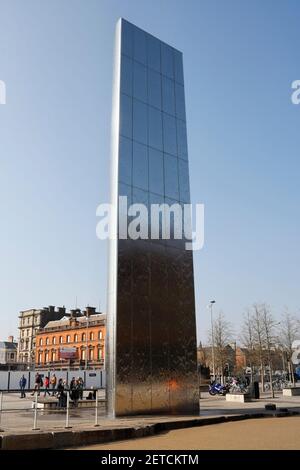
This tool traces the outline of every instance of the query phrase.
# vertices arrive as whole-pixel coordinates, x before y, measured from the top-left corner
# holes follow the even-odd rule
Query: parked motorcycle
[[[227,385],[222,385],[221,383],[213,382],[209,385],[209,394],[213,396],[218,395],[220,395],[225,396],[229,391],[229,389]]]

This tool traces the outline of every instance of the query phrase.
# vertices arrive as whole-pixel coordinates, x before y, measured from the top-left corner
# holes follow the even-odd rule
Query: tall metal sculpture
[[[107,396],[109,413],[114,416],[156,413],[197,413],[199,409],[196,352],[196,339],[193,260],[192,252],[185,249],[185,240],[171,239],[126,239],[120,237],[119,214],[119,196],[127,196],[129,203],[143,203],[149,208],[154,204],[190,203],[190,199],[182,53],[121,18],[117,23],[113,89],[111,198],[113,207],[109,258],[106,366],[107,370]],[[152,224],[149,218],[149,233]]]

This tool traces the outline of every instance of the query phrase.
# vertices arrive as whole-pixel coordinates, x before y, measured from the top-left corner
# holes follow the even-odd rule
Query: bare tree
[[[253,369],[256,364],[257,355],[256,353],[254,339],[254,329],[252,316],[249,308],[245,314],[244,314],[242,326],[241,333],[240,337],[242,345],[247,349],[247,356],[251,370],[251,383],[253,380]]]
[[[216,319],[215,319],[213,327],[214,329],[214,338],[212,338],[212,332],[210,332],[210,341],[211,345],[214,344],[215,360],[215,365],[222,382],[223,382],[223,374],[226,363],[230,361],[228,346],[232,340],[232,327],[231,323],[227,321],[223,313],[221,311]]]
[[[264,349],[265,341],[265,331],[262,318],[261,307],[257,304],[253,304],[253,313],[251,319],[253,326],[253,341],[255,354],[257,358],[257,363],[259,364],[261,377],[262,390],[264,390],[264,383],[265,361],[265,347]]]
[[[299,338],[300,331],[300,327],[299,320],[287,310],[286,310],[281,318],[279,336],[279,340],[287,359],[288,365],[289,374],[291,378],[294,386],[295,380],[293,371],[293,367],[291,363],[291,359],[293,351],[292,349],[292,345],[295,340]]]
[[[272,397],[274,398],[273,379],[272,368],[273,370],[272,363],[272,357],[271,350],[274,343],[276,337],[275,332],[276,321],[273,316],[269,306],[262,303],[260,312],[263,329],[264,333],[265,343],[265,349],[267,353],[267,358],[269,370],[270,385]]]

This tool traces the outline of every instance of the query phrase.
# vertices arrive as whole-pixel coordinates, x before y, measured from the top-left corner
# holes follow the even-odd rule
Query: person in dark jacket
[[[58,402],[58,406],[59,408],[63,408],[65,407],[66,397],[64,389],[63,380],[61,379],[59,379],[57,387],[57,395],[59,400]]]
[[[76,407],[78,406],[78,402],[80,394],[80,386],[79,381],[74,378],[74,382],[71,390],[71,383],[70,386],[70,396],[73,402],[75,408]]]
[[[70,392],[72,392],[73,388],[74,390],[76,386],[76,382],[75,377],[72,377],[71,381],[70,382]]]
[[[26,398],[25,388],[26,386],[27,380],[24,374],[23,374],[19,382],[19,383],[21,394],[20,398]]]
[[[83,399],[83,395],[84,383],[82,378],[80,377],[77,378],[79,393],[79,399],[81,400]]]

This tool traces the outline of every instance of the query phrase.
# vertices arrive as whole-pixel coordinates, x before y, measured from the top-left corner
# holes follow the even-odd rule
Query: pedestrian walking
[[[23,374],[19,382],[19,383],[21,394],[20,398],[26,398],[25,388],[26,386],[27,380],[24,374]]]
[[[43,382],[42,377],[38,372],[35,377],[35,384],[33,393],[31,395],[33,396],[36,390],[38,392],[38,396],[40,396],[40,388],[43,387]]]
[[[54,396],[57,383],[57,379],[55,373],[53,373],[53,375],[51,377],[50,381],[52,392],[52,396]]]
[[[45,398],[47,393],[50,397],[49,387],[50,381],[48,376],[46,376],[44,382],[44,396]]]

